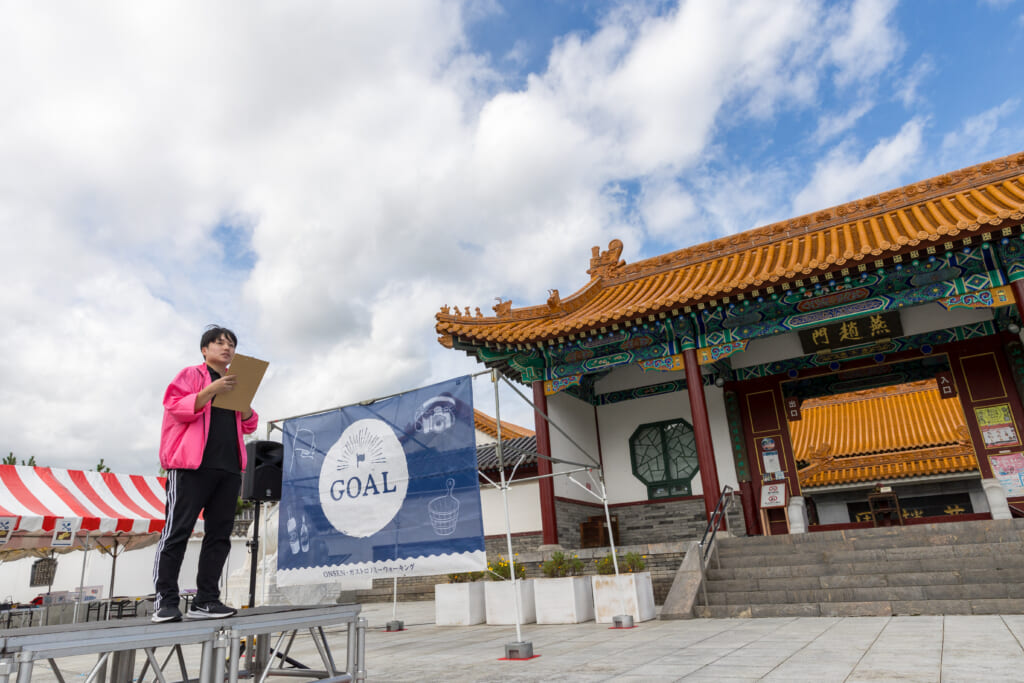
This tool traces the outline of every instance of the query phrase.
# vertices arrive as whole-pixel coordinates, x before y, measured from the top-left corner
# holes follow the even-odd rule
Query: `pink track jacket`
[[[212,382],[206,363],[188,367],[180,371],[168,386],[163,399],[164,410],[159,457],[161,465],[165,470],[178,469],[199,469],[208,436],[212,401],[208,402],[198,413],[194,410],[196,395]],[[240,469],[245,470],[247,461],[243,435],[254,432],[258,424],[258,414],[254,411],[248,420],[242,420],[240,411],[235,413],[238,439]]]

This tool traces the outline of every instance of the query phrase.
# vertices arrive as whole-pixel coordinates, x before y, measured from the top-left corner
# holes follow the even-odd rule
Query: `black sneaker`
[[[182,614],[177,606],[165,606],[153,613],[150,620],[155,623],[173,622],[182,621]]]
[[[218,601],[212,601],[200,604],[193,603],[187,614],[188,617],[194,619],[214,619],[230,617],[238,611],[225,605]]]

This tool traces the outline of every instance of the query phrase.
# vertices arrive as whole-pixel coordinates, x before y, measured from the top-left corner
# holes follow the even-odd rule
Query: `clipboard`
[[[243,412],[249,408],[269,364],[269,362],[240,354],[236,354],[224,375],[236,375],[236,385],[232,391],[214,396],[212,404],[216,407]]]

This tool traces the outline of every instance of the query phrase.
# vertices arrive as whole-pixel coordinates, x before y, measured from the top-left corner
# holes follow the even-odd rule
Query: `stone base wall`
[[[613,517],[617,517],[619,537],[615,542],[630,545],[668,543],[685,540],[699,540],[706,529],[707,520],[702,497],[680,500],[629,505],[611,506],[609,512]],[[555,501],[559,543],[564,547],[578,547],[580,543],[580,523],[593,516],[604,516],[603,506],[577,502],[559,498]],[[743,529],[741,513],[739,529]]]
[[[685,554],[685,547],[691,541],[699,541],[708,525],[702,497],[673,501],[611,507],[610,514],[617,516],[620,539],[616,539],[616,550],[620,558],[630,551],[642,555],[652,577],[656,605],[663,603]],[[556,498],[556,513],[558,522],[559,544],[567,555],[575,555],[584,561],[584,574],[596,574],[596,561],[609,554],[609,547],[579,549],[579,524],[592,516],[603,516],[603,507]],[[552,550],[540,551],[542,533],[514,534],[512,540],[515,561],[525,566],[528,578],[542,578],[541,562],[551,558]],[[435,584],[447,582],[446,575],[398,578],[399,600],[433,600]],[[386,602],[392,599],[393,579],[374,580],[373,590],[346,593],[340,601],[371,602]],[[498,535],[485,538],[488,562],[492,563],[508,555],[506,536]],[[727,514],[728,528],[733,536],[746,535],[741,503],[737,497]]]
[[[543,541],[542,532],[532,533],[513,534],[512,539],[513,553],[519,553],[535,551],[539,548]],[[508,544],[505,536],[486,536],[485,545],[488,561],[493,562],[499,557],[508,557]]]
[[[628,545],[616,548],[621,570],[625,566],[622,558],[626,553],[634,552],[642,556],[647,570],[651,572],[656,605],[663,604],[676,573],[683,560],[688,542]],[[398,579],[398,600],[432,600],[434,596],[434,584],[448,582],[445,575],[422,577],[404,577]],[[373,590],[348,592],[339,597],[339,602],[387,602],[392,600],[393,579],[374,580]],[[526,568],[527,578],[543,578],[541,564],[551,558],[553,551],[524,550],[514,559]],[[609,548],[590,548],[586,549],[568,549],[561,552],[579,557],[584,563],[583,574],[588,575],[597,574],[596,562],[609,554]],[[492,539],[488,538],[488,560],[492,561],[507,554],[503,552],[492,556],[490,549]],[[502,545],[504,550],[504,538],[498,538]]]

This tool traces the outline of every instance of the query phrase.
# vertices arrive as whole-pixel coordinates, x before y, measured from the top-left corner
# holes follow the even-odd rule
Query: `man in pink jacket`
[[[160,464],[167,472],[165,525],[158,544],[154,566],[155,601],[152,622],[180,621],[178,577],[189,537],[201,511],[204,517],[204,534],[198,565],[196,595],[187,615],[191,618],[221,618],[233,615],[236,611],[220,602],[219,580],[230,549],[230,536],[246,458],[243,434],[252,433],[257,428],[258,416],[250,407],[241,412],[212,406],[214,397],[234,390],[236,377],[226,373],[235,353],[238,337],[229,329],[212,326],[203,333],[200,344],[205,364],[183,368],[168,386],[163,399],[164,412],[160,448]]]

